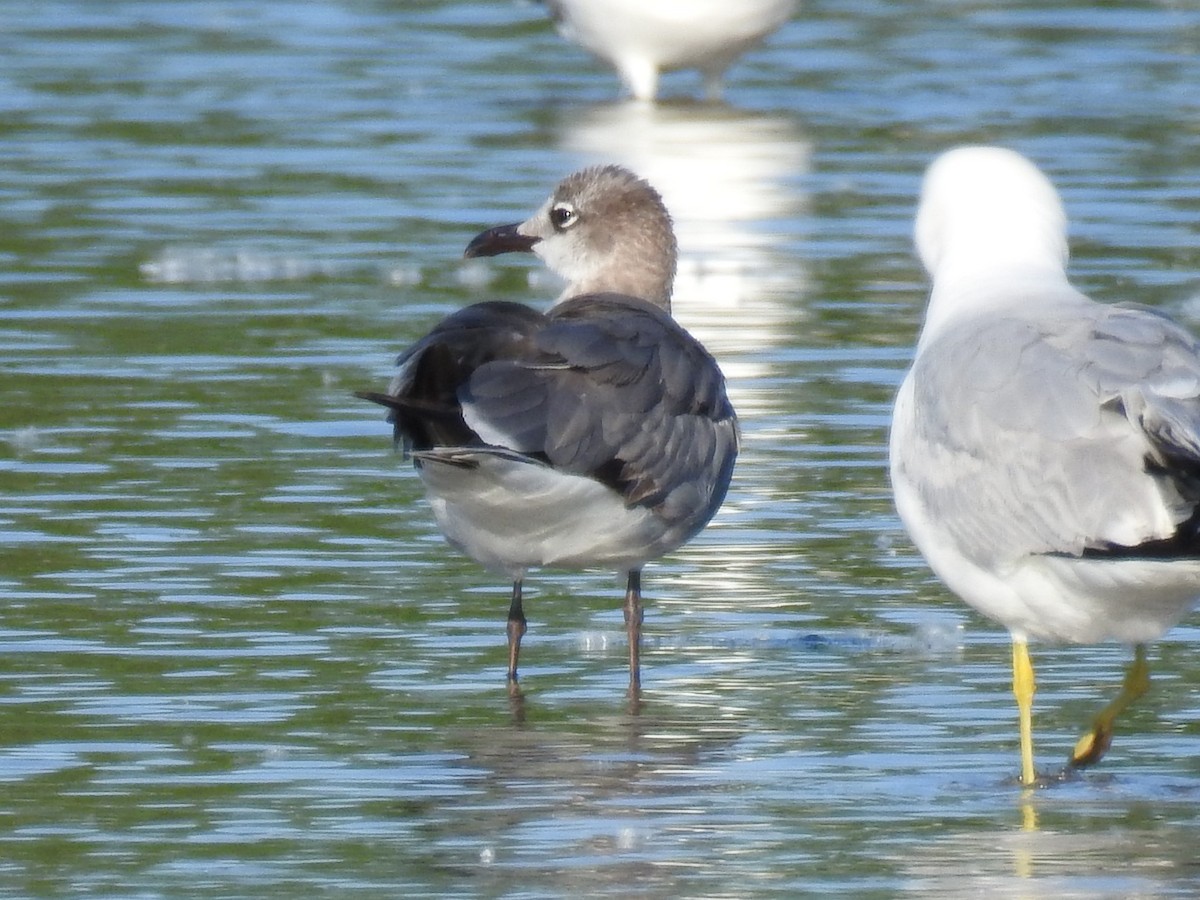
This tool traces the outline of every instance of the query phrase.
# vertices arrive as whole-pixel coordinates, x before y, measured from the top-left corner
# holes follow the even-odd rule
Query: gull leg
[[[1095,718],[1091,730],[1082,736],[1077,743],[1067,765],[1075,769],[1087,767],[1099,762],[1111,744],[1116,718],[1148,691],[1150,684],[1150,674],[1145,644],[1137,644],[1134,659],[1128,667],[1120,692]]]
[[[707,101],[716,102],[720,100],[722,96],[724,87],[724,67],[712,70],[702,70],[704,96]]]
[[[630,686],[631,695],[636,694],[640,687],[640,639],[643,611],[641,600],[640,570],[635,569],[628,572],[627,587],[624,604],[624,618],[627,630],[629,646]]]
[[[1027,787],[1031,786],[1037,781],[1034,765],[1032,739],[1032,711],[1033,699],[1036,688],[1034,673],[1026,640],[1013,638],[1012,647],[1013,691],[1016,698],[1019,715],[1020,747],[1021,755],[1021,784]]]
[[[513,584],[512,597],[507,619],[508,655],[508,670],[507,677],[511,687],[517,680],[517,670],[521,639],[526,632],[527,626],[522,604],[522,579],[516,579]]]

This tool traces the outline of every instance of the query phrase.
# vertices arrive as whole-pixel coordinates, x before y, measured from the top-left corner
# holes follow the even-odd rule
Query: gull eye
[[[556,230],[561,231],[565,230],[570,227],[578,221],[578,214],[575,208],[572,204],[565,202],[561,202],[554,205],[551,209],[549,215],[552,224]]]

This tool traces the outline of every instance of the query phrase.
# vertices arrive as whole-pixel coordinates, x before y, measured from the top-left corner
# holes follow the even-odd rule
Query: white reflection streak
[[[802,185],[811,164],[811,145],[792,118],[783,114],[744,111],[714,103],[647,104],[629,101],[563,111],[559,124],[559,147],[582,164],[621,163],[658,188],[674,221],[680,254],[673,298],[673,315],[716,356],[729,382],[729,395],[742,417],[744,436],[763,426],[758,413],[778,408],[780,400],[771,387],[778,363],[773,348],[792,344],[798,319],[804,318],[808,275],[798,248],[808,209]],[[744,564],[749,556],[768,557],[782,538],[772,534],[763,543],[725,528],[731,517],[740,517],[748,500],[736,486],[704,538],[682,555],[704,554],[705,562],[687,574],[697,593],[688,592],[688,606],[696,606],[695,597],[721,597],[723,604],[769,602],[772,587],[764,581],[766,568]],[[738,478],[746,477],[752,458],[744,449]]]
[[[720,356],[722,350],[744,350],[785,340],[790,330],[779,325],[796,320],[807,282],[805,267],[792,246],[806,203],[798,183],[810,165],[811,147],[794,122],[782,115],[743,111],[711,104],[645,104],[633,101],[568,111],[561,123],[560,145],[586,163],[621,163],[658,188],[674,220],[681,252],[674,296],[676,318]],[[752,364],[744,359],[730,376],[737,378],[760,373],[740,370]]]

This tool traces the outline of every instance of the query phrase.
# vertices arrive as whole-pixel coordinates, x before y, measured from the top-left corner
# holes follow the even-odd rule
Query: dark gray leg
[[[643,611],[641,600],[640,569],[628,572],[627,587],[624,604],[624,618],[627,630],[629,646],[630,680],[630,690],[635,693],[640,686],[640,640]]]
[[[522,606],[522,581],[518,579],[513,582],[512,597],[507,619],[508,655],[508,682],[515,682],[517,678],[517,670],[521,639],[526,631],[527,625]]]

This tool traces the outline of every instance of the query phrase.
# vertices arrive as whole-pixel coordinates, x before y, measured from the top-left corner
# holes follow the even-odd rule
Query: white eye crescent
[[[549,215],[552,224],[556,230],[561,231],[565,230],[575,224],[579,219],[578,213],[573,204],[564,201],[555,204],[551,209]]]

